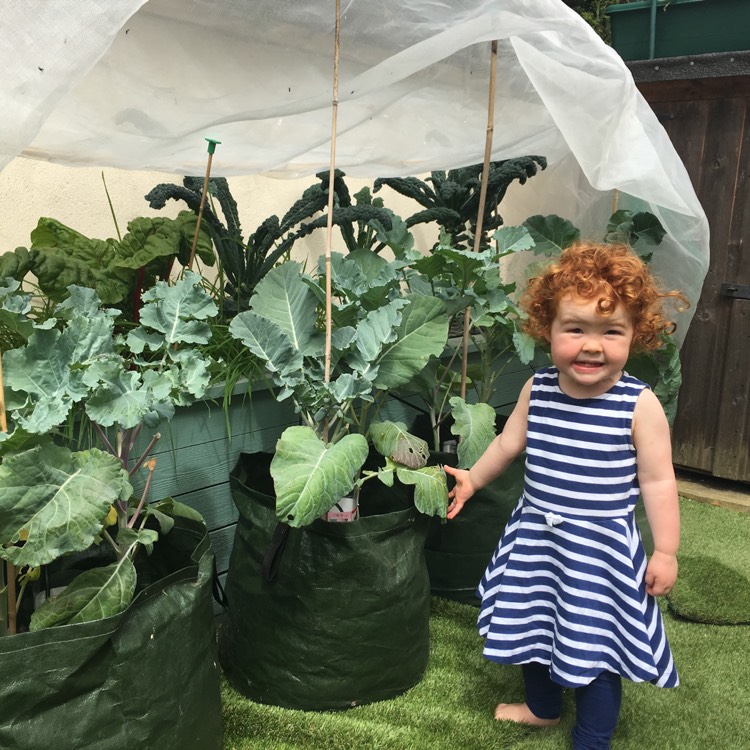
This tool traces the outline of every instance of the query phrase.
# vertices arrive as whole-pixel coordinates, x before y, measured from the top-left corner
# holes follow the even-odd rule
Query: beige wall
[[[161,181],[181,184],[181,176],[155,172],[134,172],[109,168],[78,168],[19,158],[10,163],[0,174],[0,253],[30,244],[30,233],[41,216],[54,218],[88,237],[102,239],[117,236],[104,187],[103,174],[121,232],[125,234],[127,222],[137,216],[174,215],[186,206],[171,201],[163,212],[151,210],[143,196]],[[276,179],[260,176],[228,177],[231,191],[237,203],[245,239],[271,214],[283,215],[304,190],[316,181],[315,177],[291,180]],[[316,232],[306,241],[295,246],[295,257],[302,259],[307,255],[316,259],[325,249],[325,229]],[[403,217],[418,211],[419,206],[385,188],[379,193],[390,208]],[[414,232],[418,244],[425,248],[434,241],[431,233],[418,230]],[[352,194],[368,182],[346,178]],[[334,229],[333,250],[342,250],[338,230]]]

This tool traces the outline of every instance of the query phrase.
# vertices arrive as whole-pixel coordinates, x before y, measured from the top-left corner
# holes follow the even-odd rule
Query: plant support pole
[[[487,187],[491,156],[494,127],[494,109],[497,51],[497,41],[493,40],[491,44],[491,51],[487,123],[484,158],[478,212],[474,242],[473,252],[479,251],[483,227],[483,217],[486,200]],[[466,394],[469,336],[471,315],[471,306],[467,306],[464,313],[463,330],[461,381],[460,388],[461,398],[465,400]]]
[[[208,137],[204,139],[208,142],[208,154],[206,170],[199,209],[195,231],[188,265],[188,269],[192,270],[194,262],[205,203],[207,198],[213,155],[216,149],[216,145],[222,142]]]
[[[6,587],[7,607],[7,631],[9,635],[15,635],[17,628],[17,607],[15,582],[16,572],[15,567],[11,562],[6,562],[6,575],[7,583]],[[5,405],[3,380],[2,373],[2,358],[0,352],[0,431],[7,434],[7,417]]]
[[[334,52],[333,86],[332,109],[331,140],[328,193],[328,209],[325,254],[325,352],[324,378],[326,383],[330,382],[331,366],[332,314],[331,257],[334,199],[335,164],[338,102],[339,57],[340,51],[340,0],[336,0]],[[324,426],[324,442],[328,441],[328,423],[326,419]]]

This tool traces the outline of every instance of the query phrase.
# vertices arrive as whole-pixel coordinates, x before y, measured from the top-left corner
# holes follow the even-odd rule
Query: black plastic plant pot
[[[59,750],[149,748],[164,750],[220,750],[223,738],[220,693],[220,675],[217,665],[212,591],[213,555],[205,526],[194,521],[178,518],[172,531],[156,543],[152,556],[141,561],[141,566],[150,568],[154,581],[141,591],[122,614],[101,620],[0,637],[0,747],[4,750]]]
[[[271,454],[243,454],[231,476],[232,494],[240,514],[225,588],[228,604],[219,632],[219,659],[229,681],[242,694],[256,702],[303,710],[336,710],[395,697],[421,681],[429,657],[429,583],[423,552],[428,520],[414,509],[410,491],[402,487],[387,488],[374,479],[366,484],[360,500],[360,519],[348,523],[318,520],[300,530],[277,523],[270,468]]]

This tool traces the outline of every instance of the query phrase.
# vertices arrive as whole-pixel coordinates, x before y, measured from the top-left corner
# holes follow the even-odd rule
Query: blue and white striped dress
[[[564,394],[558,385],[558,369],[548,366],[535,374],[530,395],[524,490],[477,591],[482,599],[478,628],[485,640],[484,657],[505,664],[549,663],[551,679],[564,686],[576,687],[588,684],[602,671],[612,671],[636,682],[648,681],[663,687],[674,687],[679,683],[656,599],[645,592],[646,557],[633,514],[639,494],[632,431],[634,406],[646,384],[626,374],[608,392],[591,399],[574,399]]]

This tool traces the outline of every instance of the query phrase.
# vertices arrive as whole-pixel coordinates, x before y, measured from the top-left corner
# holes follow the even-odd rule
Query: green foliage
[[[492,400],[496,382],[510,354],[527,366],[542,353],[539,345],[522,330],[523,314],[518,305],[515,283],[504,283],[502,276],[502,259],[520,253],[543,256],[546,261],[558,256],[564,249],[580,239],[580,230],[569,221],[556,215],[533,215],[520,226],[502,226],[494,233],[492,245],[477,253],[455,244],[451,236],[444,231],[429,256],[410,258],[410,267],[417,275],[405,274],[411,289],[442,300],[449,314],[457,317],[469,308],[469,340],[479,358],[479,365],[467,367],[467,385],[475,389],[477,402],[486,404]],[[440,448],[439,427],[451,416],[455,422],[455,434],[459,435],[459,457],[462,465],[470,465],[482,453],[473,447],[488,444],[489,431],[495,429],[489,418],[475,434],[475,424],[467,415],[467,404],[459,397],[459,371],[461,362],[457,344],[449,366],[441,370],[435,365],[411,381],[399,394],[409,402],[414,394],[424,402],[431,421],[435,450]],[[665,337],[664,347],[653,353],[634,355],[628,362],[628,371],[649,383],[662,402],[670,422],[674,419],[681,380],[679,354],[671,337]],[[602,241],[628,244],[648,263],[666,232],[652,213],[618,210],[609,219]]]
[[[325,336],[320,324],[325,306],[325,265],[321,263],[315,276],[305,273],[299,263],[288,262],[274,268],[260,282],[246,312],[239,313],[230,324],[230,331],[265,365],[269,380],[278,388],[277,399],[291,399],[308,430],[286,430],[279,445],[284,447],[281,472],[273,469],[279,519],[294,525],[306,523],[328,510],[347,490],[351,475],[341,467],[349,461],[349,454],[333,449],[348,436],[378,434],[377,446],[384,447],[389,460],[399,455],[399,450],[391,450],[391,440],[382,441],[373,417],[390,392],[412,380],[430,361],[442,355],[449,331],[443,303],[432,297],[403,293],[399,281],[406,264],[401,260],[387,261],[370,250],[359,249],[345,256],[334,253],[331,259],[332,318],[330,378],[325,377]],[[314,476],[316,491],[310,493],[308,483],[300,483],[299,476],[313,476],[308,456],[322,457]],[[443,479],[441,499],[425,501],[425,507],[445,507],[448,492]],[[438,485],[431,476],[426,489],[419,487],[420,498]],[[394,469],[387,468],[382,478],[391,481]],[[366,455],[361,455],[356,471],[360,472]],[[373,473],[354,481],[358,486]],[[427,474],[424,466],[410,470]],[[409,475],[410,483],[421,482]]]
[[[414,200],[425,208],[406,219],[406,227],[410,228],[416,224],[436,222],[450,237],[451,245],[468,247],[476,232],[481,190],[482,163],[449,171],[436,171],[425,181],[415,177],[399,178],[381,178],[376,180],[373,188],[376,193],[384,184],[399,193]],[[487,247],[486,235],[504,223],[497,209],[511,183],[516,180],[522,185],[540,169],[546,169],[546,158],[539,156],[525,156],[490,163],[487,182],[487,195],[483,213],[483,240],[480,245]]]
[[[213,241],[220,265],[221,280],[218,296],[226,319],[246,309],[257,285],[275,265],[288,258],[294,243],[316,230],[327,226],[329,171],[316,174],[319,182],[310,186],[280,219],[275,215],[268,217],[245,240],[239,217],[238,208],[225,178],[209,178],[210,202],[204,206],[203,221]],[[346,247],[350,252],[359,248],[371,248],[375,243],[375,226],[391,230],[391,215],[379,199],[373,200],[367,188],[356,194],[353,205],[342,171],[336,170],[334,177],[334,204],[332,223],[339,227]],[[204,181],[194,177],[185,177],[183,186],[166,183],[158,185],[145,196],[151,208],[162,209],[170,199],[184,201],[195,213],[199,210]],[[217,204],[225,220],[219,218]]]
[[[170,503],[149,508],[146,494],[155,465],[147,459],[159,436],[155,434],[138,456],[135,442],[144,426],[153,427],[172,416],[176,406],[186,405],[203,396],[209,383],[210,360],[198,350],[212,335],[207,321],[217,313],[216,305],[202,288],[200,277],[188,271],[173,287],[160,281],[144,293],[141,323],[124,335],[116,333],[117,311],[103,307],[95,290],[71,285],[49,318],[40,323],[27,295],[18,293],[18,282],[6,280],[2,283],[0,321],[16,315],[16,329],[24,335],[24,344],[3,353],[3,370],[11,431],[1,435],[0,500],[0,557],[29,570],[102,543],[113,551],[105,566],[76,578],[64,592],[44,605],[32,621],[32,629],[108,616],[124,609],[134,592],[132,559],[141,547],[149,552],[157,537],[171,528]],[[68,433],[67,424],[89,424],[103,447],[74,450],[60,444]],[[144,465],[150,475],[141,498],[134,497],[130,479]],[[144,525],[152,518],[160,532]],[[81,432],[75,442],[91,440]]]
[[[611,44],[611,25],[609,17],[606,10],[609,5],[615,5],[634,1],[632,0],[565,0],[565,3],[581,15],[581,16],[607,44]]]
[[[468,404],[459,397],[453,397],[450,401],[455,422],[452,433],[460,438],[458,445],[458,466],[462,468],[470,468],[480,458],[495,436],[495,411],[489,404],[480,402],[475,404]]]
[[[118,306],[128,319],[138,321],[141,291],[151,288],[159,279],[167,279],[175,261],[184,266],[188,264],[197,217],[190,212],[181,212],[176,219],[139,217],[128,223],[128,232],[121,240],[89,238],[54,219],[41,217],[32,233],[30,249],[20,248],[0,256],[0,277],[10,277],[34,287],[29,275],[36,277],[36,289],[50,307],[66,299],[69,285],[92,288],[104,305]],[[213,254],[208,235],[200,233],[197,254],[206,264],[213,264]]]

